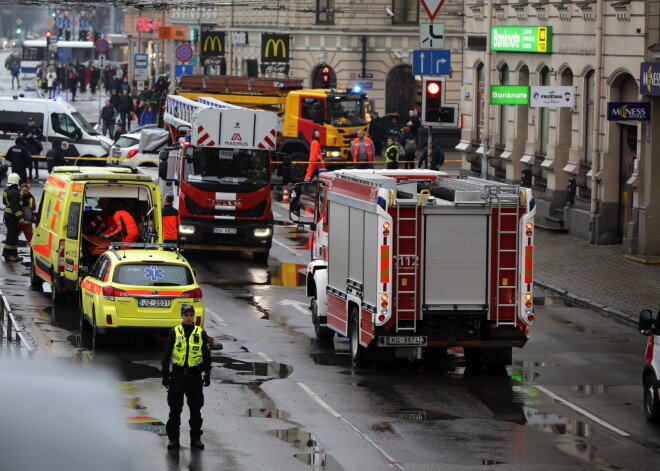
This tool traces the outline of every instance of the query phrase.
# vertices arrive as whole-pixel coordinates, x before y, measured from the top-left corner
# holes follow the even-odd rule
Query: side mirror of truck
[[[168,171],[168,164],[169,152],[166,150],[161,150],[158,155],[159,155],[158,175],[160,179],[164,180],[167,179]]]
[[[81,266],[78,271],[79,277],[81,279],[89,275],[90,271],[90,268],[87,266]]]

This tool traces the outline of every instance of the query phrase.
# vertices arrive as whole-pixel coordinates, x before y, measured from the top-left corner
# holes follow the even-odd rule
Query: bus
[[[57,47],[57,51],[49,51],[46,38],[37,40],[27,40],[23,41],[21,54],[21,71],[24,73],[35,73],[39,62],[75,62],[86,63],[93,61],[98,64],[98,55],[93,41],[59,41],[53,46]],[[128,41],[125,36],[116,34],[106,35],[106,38],[110,44],[110,50],[107,56],[107,63],[115,64],[128,63]]]

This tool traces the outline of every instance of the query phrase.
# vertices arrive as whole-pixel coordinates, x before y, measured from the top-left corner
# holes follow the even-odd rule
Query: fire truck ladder
[[[167,95],[165,110],[163,117],[164,121],[177,127],[183,126],[192,127],[193,115],[199,109],[209,108],[210,105],[200,103],[178,95]]]
[[[496,325],[516,325],[516,308],[519,302],[518,283],[519,254],[518,213],[519,196],[517,187],[503,186],[491,186],[487,188],[488,199],[497,210],[497,235],[496,277],[495,314]],[[506,253],[514,253],[514,266],[502,266],[502,256]],[[503,237],[509,235],[515,238],[515,248],[503,248]],[[503,303],[500,294],[503,289],[513,291],[511,298],[513,303]],[[512,308],[513,315],[511,319],[501,319],[502,308]],[[504,278],[514,281],[501,284]],[[514,230],[503,230],[503,227],[509,228],[513,226]]]
[[[418,244],[418,217],[401,217],[402,201],[397,198],[396,211],[396,248],[395,259],[397,263],[396,287],[397,291],[396,297],[397,301],[397,307],[396,332],[407,331],[416,331],[417,327],[417,322],[416,309],[418,297],[417,288],[418,275],[417,271],[419,262],[408,263],[406,270],[402,269],[402,257],[406,256],[419,257]],[[398,305],[401,294],[406,294],[411,296],[411,308],[401,309]],[[401,254],[401,249],[403,240],[412,240],[412,253]],[[413,229],[412,235],[401,235],[402,227],[402,223],[412,225]],[[408,290],[402,291],[399,288],[403,278],[406,278]],[[401,313],[412,314],[412,319],[401,320]],[[413,199],[415,203],[413,208],[415,216],[419,215],[420,208]],[[410,208],[411,204],[406,204],[404,208]]]

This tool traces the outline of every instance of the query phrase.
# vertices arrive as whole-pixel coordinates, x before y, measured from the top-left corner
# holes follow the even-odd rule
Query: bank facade
[[[627,254],[660,255],[660,122],[657,107],[660,84],[654,85],[654,71],[660,72],[660,65],[654,66],[653,46],[658,43],[659,1],[610,1],[598,0],[585,2],[557,1],[511,2],[466,2],[464,9],[466,44],[463,61],[465,65],[461,107],[465,120],[458,149],[463,152],[463,173],[480,175],[485,152],[489,178],[506,182],[518,182],[527,176],[537,197],[537,224],[568,233],[599,244],[622,244]],[[527,99],[545,99],[546,104],[537,107],[527,104],[493,104],[494,102],[511,103],[502,93],[514,95],[524,90],[544,90]],[[532,50],[525,48],[523,35],[538,30],[548,43],[549,50]],[[642,69],[646,70],[650,85],[640,92]],[[490,38],[492,50],[490,58],[484,45],[486,36]]]

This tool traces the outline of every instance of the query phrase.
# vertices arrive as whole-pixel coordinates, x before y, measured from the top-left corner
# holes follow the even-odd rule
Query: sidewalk
[[[535,236],[534,276],[536,285],[574,304],[593,309],[632,325],[637,325],[640,309],[651,309],[655,314],[660,308],[660,264],[646,264],[626,259],[621,245],[595,246],[573,236],[537,230]]]

